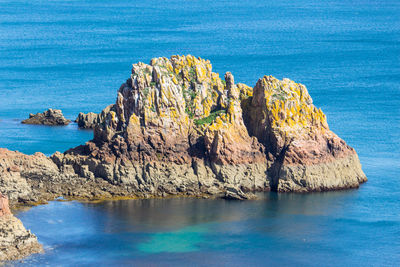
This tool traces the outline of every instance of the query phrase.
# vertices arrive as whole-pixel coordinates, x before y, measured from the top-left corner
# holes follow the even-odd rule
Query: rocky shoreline
[[[150,64],[138,63],[133,65],[131,76],[118,90],[116,103],[108,106],[99,114],[92,113],[86,114],[80,113],[76,121],[81,128],[94,128],[94,138],[85,144],[61,153],[57,152],[48,158],[41,153],[28,155],[0,148],[0,191],[9,197],[11,205],[39,203],[61,196],[70,199],[83,199],[142,198],[176,196],[209,197],[222,197],[228,199],[253,199],[251,192],[259,191],[298,192],[322,191],[355,188],[367,180],[355,151],[330,130],[323,112],[315,107],[305,86],[287,79],[279,80],[271,76],[265,76],[258,80],[254,88],[239,83],[235,84],[233,75],[227,71],[223,80],[213,71],[210,61],[188,55],[152,59]]]

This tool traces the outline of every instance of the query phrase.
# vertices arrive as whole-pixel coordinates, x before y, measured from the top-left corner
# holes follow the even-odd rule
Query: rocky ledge
[[[0,264],[4,261],[21,259],[26,256],[34,253],[38,253],[42,251],[42,246],[39,244],[35,235],[25,229],[21,221],[12,215],[9,209],[8,202],[7,198],[0,194]]]
[[[288,79],[279,80],[271,76],[265,76],[258,80],[254,88],[235,82],[232,74],[227,72],[223,80],[213,71],[210,61],[188,55],[152,59],[150,64],[138,63],[133,65],[131,76],[118,90],[116,103],[107,107],[99,114],[79,114],[78,119],[84,128],[94,128],[94,139],[81,146],[47,157],[40,153],[30,156],[4,149],[0,151],[0,169],[3,192],[9,196],[12,203],[21,202],[25,203],[41,201],[59,196],[89,199],[127,197],[164,197],[169,195],[210,196],[245,199],[248,192],[273,190],[281,192],[305,192],[355,188],[366,179],[355,151],[329,129],[325,116],[322,111],[314,106],[305,86]]]
[[[25,120],[22,121],[23,124],[27,124],[46,125],[52,126],[59,125],[68,125],[71,121],[64,118],[64,117],[61,110],[54,109],[49,109],[41,113],[33,114],[29,114],[29,118]]]

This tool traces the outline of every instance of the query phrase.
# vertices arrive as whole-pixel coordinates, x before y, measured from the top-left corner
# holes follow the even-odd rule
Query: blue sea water
[[[36,234],[45,247],[46,253],[15,264],[20,265],[111,265],[162,266],[180,265],[249,266],[279,265],[288,266],[397,266],[400,260],[400,2],[395,0],[262,1],[250,0],[235,1],[179,0],[150,1],[0,0],[0,146],[30,154],[39,151],[49,154],[82,144],[92,137],[92,132],[78,130],[75,124],[64,127],[54,127],[23,125],[18,123],[30,113],[40,112],[50,107],[62,109],[67,118],[74,119],[79,112],[98,112],[115,101],[117,88],[129,77],[131,64],[139,61],[148,62],[152,57],[191,54],[212,60],[213,70],[222,74],[231,70],[236,80],[252,86],[265,74],[289,78],[306,85],[316,105],[326,112],[330,128],[356,149],[369,181],[357,190],[302,195],[267,193],[262,200],[236,203],[222,200],[169,199],[117,201],[92,204],[73,202],[55,202],[18,213],[18,217]]]

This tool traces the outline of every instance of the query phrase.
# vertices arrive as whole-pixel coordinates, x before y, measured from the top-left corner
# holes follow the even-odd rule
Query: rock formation
[[[101,178],[88,177],[85,172],[85,166],[81,167],[81,172],[77,173],[72,166],[67,164],[59,169],[55,162],[57,162],[57,157],[63,154],[56,153],[50,158],[39,152],[32,155],[28,155],[18,152],[0,148],[0,190],[9,197],[11,206],[18,204],[26,204],[33,205],[42,203],[60,196],[68,198],[83,198],[87,199],[100,198],[110,198],[115,195],[124,196],[134,196],[125,189],[117,185],[113,185]]]
[[[112,110],[102,112],[102,119],[95,127],[93,140],[84,145],[52,157],[60,169],[67,167],[74,169],[76,174],[89,178],[98,177],[114,185],[120,185],[133,194],[139,196],[162,196],[166,194],[181,194],[196,195],[224,193],[229,186],[246,191],[269,190],[301,192],[353,188],[366,180],[355,151],[329,129],[324,114],[314,106],[305,86],[286,79],[280,81],[270,76],[259,80],[254,88],[241,84],[235,84],[232,73],[226,73],[224,82],[212,69],[210,62],[193,56],[173,56],[169,58],[154,58],[149,64],[139,63],[133,65],[131,77],[119,89],[116,102]]]
[[[21,221],[12,215],[10,211],[8,206],[8,202],[7,198],[0,194],[0,265],[2,261],[22,259],[24,257],[33,253],[38,253],[42,251],[42,246],[39,244],[35,235],[25,229]]]
[[[25,120],[22,121],[23,124],[30,124],[47,125],[51,126],[60,125],[68,125],[70,122],[70,120],[65,119],[63,115],[61,110],[54,109],[49,109],[41,113],[33,114],[29,114],[29,118]]]
[[[92,112],[86,113],[88,114],[82,113],[82,112],[78,114],[78,116],[75,121],[78,125],[79,128],[88,129],[94,129],[96,125],[103,123],[107,114],[111,111],[115,111],[115,105],[113,104],[105,108],[102,112],[98,114]]]
[[[85,145],[72,149],[61,155],[57,155],[57,165],[61,168],[68,164],[79,173],[84,167],[87,177],[100,177],[112,184],[120,184],[140,196],[161,196],[165,194],[182,194],[195,195],[223,193],[227,185],[241,187],[244,191],[269,190],[269,182],[266,175],[267,163],[262,146],[255,137],[250,137],[243,121],[240,100],[240,87],[236,86],[230,73],[226,74],[226,82],[221,80],[218,74],[212,72],[210,62],[190,56],[185,57],[173,56],[170,60],[166,58],[153,59],[149,65],[142,63],[133,65],[131,78],[119,88],[115,111],[110,111],[103,122],[95,127],[93,140]]]
[[[325,115],[314,106],[305,86],[286,79],[280,81],[268,75],[259,80],[254,88],[235,82],[232,74],[227,72],[223,80],[213,71],[209,61],[188,55],[152,59],[150,64],[139,63],[133,65],[131,76],[118,90],[116,103],[107,107],[99,114],[90,115],[80,114],[77,121],[82,123],[82,127],[94,127],[94,139],[85,144],[62,153],[57,152],[49,158],[40,153],[31,156],[0,149],[0,183],[10,197],[11,202],[36,202],[60,196],[71,198],[84,198],[147,197],[174,195],[205,196],[228,196],[235,192],[266,191],[270,190],[302,192],[354,188],[366,180],[355,151],[329,129]]]
[[[244,193],[240,188],[236,187],[227,187],[225,193],[222,197],[223,199],[232,200],[247,200],[256,199],[256,195],[250,192]]]
[[[294,82],[288,79],[279,80],[271,76],[265,76],[257,82],[253,92],[253,96],[245,99],[242,103],[246,125],[250,135],[255,136],[264,146],[273,159],[273,164],[267,172],[271,180],[271,186],[273,190],[302,192],[311,191],[323,191],[337,189],[358,187],[360,183],[365,182],[366,178],[363,172],[356,152],[334,133],[330,131],[324,113],[312,104],[312,100],[305,86]]]

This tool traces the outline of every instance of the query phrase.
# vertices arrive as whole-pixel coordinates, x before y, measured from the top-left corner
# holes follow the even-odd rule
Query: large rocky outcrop
[[[12,202],[35,202],[61,196],[73,198],[149,197],[172,195],[207,196],[225,196],[231,187],[240,192],[268,190],[301,192],[353,188],[366,180],[355,151],[329,129],[325,115],[312,104],[312,100],[304,86],[287,79],[280,81],[270,76],[266,76],[259,80],[254,88],[235,82],[232,74],[227,72],[223,80],[213,71],[209,61],[191,56],[173,56],[169,58],[154,58],[149,64],[139,63],[133,65],[131,76],[118,90],[116,103],[104,109],[102,113],[91,118],[80,115],[82,122],[94,128],[94,139],[81,146],[69,150],[64,153],[56,153],[49,158],[40,153],[31,156],[0,149],[0,182]]]
[[[29,114],[29,118],[22,121],[23,124],[29,124],[46,125],[51,126],[64,125],[68,125],[71,121],[66,119],[63,115],[61,110],[53,109],[49,109],[41,113],[33,114]]]
[[[356,187],[366,180],[355,151],[329,129],[324,114],[314,106],[305,86],[286,79],[280,81],[270,76],[266,76],[258,81],[254,89],[243,84],[235,84],[232,73],[227,73],[224,81],[213,71],[210,62],[193,56],[175,56],[168,58],[153,58],[149,65],[143,63],[133,64],[131,77],[119,89],[114,109],[103,113],[103,120],[95,126],[93,141],[57,156],[57,166],[72,165],[78,174],[84,172],[91,177],[100,177],[113,184],[123,185],[140,194],[149,195],[188,193],[197,195],[209,192],[223,192],[229,187],[238,187],[246,191],[261,190],[294,191],[300,192],[339,189]],[[80,170],[84,165],[85,171]]]
[[[360,183],[365,182],[366,178],[361,168],[358,157],[354,149],[349,146],[329,129],[325,116],[321,110],[316,108],[312,103],[312,99],[304,85],[296,83],[288,79],[279,80],[271,76],[265,76],[257,82],[253,91],[253,95],[242,102],[245,119],[250,135],[256,136],[265,146],[267,151],[271,154],[274,161],[268,172],[273,190],[282,191],[295,191],[299,192],[328,190],[358,187]]]
[[[101,177],[113,184],[120,184],[139,195],[187,194],[192,195],[223,193],[227,186],[238,186],[246,190],[269,190],[269,183],[266,175],[267,164],[262,145],[253,137],[249,136],[243,121],[240,103],[240,87],[235,85],[231,74],[227,73],[226,82],[220,79],[218,74],[213,73],[210,62],[190,56],[174,56],[170,59],[164,58],[153,59],[149,65],[143,63],[133,64],[131,78],[120,87],[114,111],[110,111],[103,122],[95,127],[93,141],[57,156],[58,166],[71,165],[78,171],[83,165],[87,176]]]
[[[25,229],[21,221],[12,215],[10,211],[8,206],[8,202],[7,198],[0,193],[0,264],[4,261],[11,260],[15,260],[20,259],[33,253],[38,253],[42,251],[42,246],[39,244],[35,235]]]

